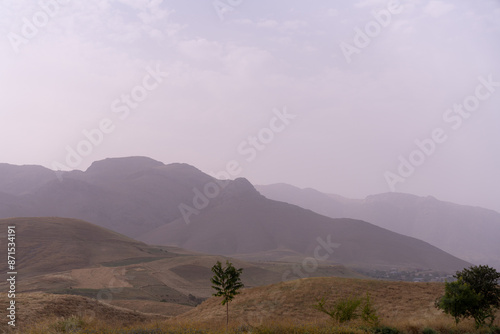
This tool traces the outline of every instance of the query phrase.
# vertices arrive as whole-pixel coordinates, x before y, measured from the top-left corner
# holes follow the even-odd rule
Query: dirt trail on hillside
[[[127,282],[126,272],[126,268],[119,268],[99,267],[97,268],[76,269],[71,271],[71,277],[76,283],[75,288],[103,289],[131,287],[133,286]]]

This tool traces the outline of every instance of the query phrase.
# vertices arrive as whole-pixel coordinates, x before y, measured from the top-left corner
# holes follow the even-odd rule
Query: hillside
[[[350,218],[364,220],[384,228],[425,241],[445,251],[458,257],[477,264],[488,264],[500,268],[500,244],[496,238],[500,233],[500,213],[491,210],[475,207],[461,205],[440,201],[432,197],[420,197],[408,194],[390,193],[369,196],[362,200],[350,200],[340,196],[322,193],[313,189],[302,189],[286,184],[276,184],[255,187],[268,198],[294,204],[333,218]]]
[[[325,298],[327,307],[342,298],[364,297],[368,294],[382,325],[396,326],[410,333],[418,333],[420,329],[427,327],[442,328],[457,328],[452,317],[435,308],[434,303],[436,299],[444,294],[444,283],[426,283],[394,282],[373,280],[340,278],[331,278],[309,278],[285,282],[249,289],[244,289],[230,304],[229,310],[232,327],[245,326],[255,327],[279,325],[303,327],[307,325],[332,324],[330,318],[313,307],[319,299]],[[203,324],[224,324],[225,318],[225,309],[220,303],[220,298],[212,297],[195,308],[172,319],[181,322],[185,321]],[[473,321],[465,321],[469,326],[473,328]],[[358,321],[357,326],[364,325]]]
[[[252,196],[229,200],[212,210],[208,210],[193,218],[189,225],[182,220],[177,220],[143,235],[139,239],[151,244],[168,244],[207,253],[223,254],[246,259],[288,260],[301,262],[306,257],[314,257],[316,252],[327,263],[336,263],[361,268],[370,268],[389,269],[394,267],[453,272],[469,264],[444,252],[424,242],[383,229],[362,221],[349,219],[332,219],[290,204],[270,200],[256,194]],[[321,245],[329,242],[330,246],[323,249]],[[247,187],[252,187],[248,182]]]
[[[124,236],[120,234],[81,220],[51,217],[41,218],[13,218],[0,220],[0,229],[5,232],[8,226],[12,225],[16,226],[16,254],[18,271],[23,274],[23,278],[38,275],[59,272],[80,268],[90,267],[102,264],[134,259],[147,260],[158,259],[176,256],[170,253]],[[6,262],[0,264],[0,270],[7,272]]]
[[[25,293],[16,295],[17,310],[16,317],[16,329],[19,330],[31,326],[39,326],[44,323],[52,322],[73,316],[78,316],[93,321],[121,326],[126,326],[130,324],[145,323],[150,321],[166,319],[160,315],[146,314],[112,306],[101,302],[80,296],[62,295],[56,295],[40,293]],[[9,302],[6,295],[0,296],[0,304],[2,308],[7,306]],[[5,321],[0,324],[0,330],[5,333],[10,332]],[[63,330],[70,330],[62,325]],[[70,326],[72,322],[67,322]]]
[[[150,246],[119,234],[80,220],[57,218],[16,218],[0,220],[0,229],[7,231],[7,226],[16,225],[16,253],[18,277],[17,292],[45,292],[55,294],[67,294],[83,296],[126,308],[165,315],[177,315],[192,308],[211,295],[210,277],[213,275],[210,269],[218,260],[225,263],[225,257],[195,253],[172,247],[160,247]],[[290,263],[250,263],[240,260],[230,259],[236,266],[244,268],[243,282],[248,288],[282,281],[283,272],[292,268]],[[364,277],[341,266],[322,265],[310,276]],[[7,291],[6,281],[0,283],[0,289]]]
[[[368,292],[383,322],[390,322],[395,320],[420,321],[424,319],[430,321],[442,317],[442,313],[434,307],[434,300],[444,292],[444,283],[417,283],[335,278],[309,278],[250,289],[246,289],[234,299],[230,306],[231,318],[241,324],[258,325],[262,322],[314,323],[328,320],[328,316],[312,308],[317,299],[326,298],[329,302],[333,302],[343,297],[365,297]],[[210,298],[194,309],[177,317],[180,321],[189,319],[196,322],[214,322],[223,321],[225,314],[225,309],[220,304],[220,298]]]
[[[21,175],[11,180],[0,174],[0,184],[9,184],[0,200],[0,217],[23,216],[27,217],[50,216],[77,218],[149,243],[178,246],[191,250],[214,254],[239,257],[246,260],[303,261],[304,257],[313,256],[321,237],[324,242],[329,238],[341,247],[320,256],[326,263],[385,269],[404,268],[451,272],[469,265],[426,243],[391,232],[359,220],[335,220],[302,208],[270,200],[261,195],[247,180],[241,178],[231,181],[219,181],[189,165],[176,163],[167,165],[146,157],[111,158],[95,162],[84,172],[80,171],[63,172],[50,176],[44,168],[8,166],[9,175]],[[180,209],[187,207],[192,209],[189,219],[183,219],[186,213]],[[217,194],[206,196],[201,193],[215,188]],[[26,176],[26,182],[20,182],[22,175]]]

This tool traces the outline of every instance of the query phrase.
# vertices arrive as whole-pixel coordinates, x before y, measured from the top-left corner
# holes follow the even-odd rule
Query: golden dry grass
[[[297,325],[307,325],[324,326],[331,325],[331,318],[313,308],[317,300],[323,297],[332,302],[342,297],[365,296],[368,292],[383,326],[393,326],[409,332],[415,332],[414,328],[451,328],[455,326],[453,318],[444,314],[434,307],[435,300],[444,293],[444,283],[425,283],[395,282],[359,279],[335,278],[309,278],[245,290],[230,303],[230,316],[235,326],[256,326],[289,323]],[[220,305],[220,299],[211,298],[194,309],[175,318],[178,321],[198,322],[202,324],[223,324],[225,317],[225,308]],[[460,326],[465,326],[464,330],[473,330],[473,321],[466,321]],[[495,322],[500,325],[498,318]]]
[[[56,295],[36,292],[38,293],[32,293],[16,294],[16,327],[22,332],[28,328],[32,328],[40,325],[53,323],[63,319],[74,317],[105,323],[119,327],[124,326],[141,323],[146,323],[156,319],[164,319],[167,317],[136,312],[124,308],[112,306],[95,300],[79,296],[69,295]],[[0,298],[0,304],[3,310],[7,307],[9,301],[4,293]],[[0,322],[0,332],[4,331],[8,328],[7,321]]]
[[[318,298],[325,297],[331,301],[348,296],[364,296],[368,292],[380,318],[382,326],[389,326],[408,334],[421,334],[425,328],[431,328],[440,334],[455,334],[478,333],[486,334],[485,330],[477,331],[472,320],[465,321],[456,326],[452,317],[443,314],[434,307],[434,300],[444,292],[444,283],[412,283],[340,278],[310,278],[243,290],[230,304],[230,333],[306,333],[313,334],[340,333],[367,334],[366,324],[358,320],[341,325],[333,323],[329,317],[312,308]],[[225,308],[220,304],[220,298],[211,298],[195,308],[174,318],[164,319],[143,313],[133,312],[101,304],[83,297],[69,296],[54,296],[42,294],[31,294],[19,299],[20,304],[30,311],[24,315],[20,314],[19,320],[36,319],[27,323],[19,333],[36,334],[65,333],[102,333],[144,334],[177,333],[225,333]],[[500,327],[500,320],[496,319],[495,325]]]
[[[444,284],[436,283],[423,283],[393,282],[372,280],[337,278],[309,278],[300,280],[280,283],[273,285],[244,290],[231,304],[231,311],[232,317],[241,320],[246,319],[253,322],[262,320],[273,321],[288,319],[303,321],[321,321],[328,320],[327,316],[315,310],[313,306],[319,298],[325,297],[329,300],[334,301],[342,297],[351,296],[364,296],[369,293],[373,302],[379,313],[382,320],[387,321],[404,318],[410,320],[439,318],[442,314],[434,308],[434,300],[444,292]],[[219,305],[221,299],[211,298],[196,308],[178,317],[180,319],[193,319],[201,321],[210,321],[214,319],[222,319],[225,315],[225,309]]]

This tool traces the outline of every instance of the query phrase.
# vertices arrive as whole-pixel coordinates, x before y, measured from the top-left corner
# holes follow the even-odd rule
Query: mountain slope
[[[11,217],[14,213],[23,217],[55,216],[81,219],[135,238],[142,236],[142,240],[164,244],[181,245],[188,249],[218,254],[231,255],[235,254],[246,259],[295,260],[302,261],[305,256],[311,256],[318,245],[317,238],[327,238],[329,234],[343,247],[329,256],[329,262],[361,266],[395,266],[449,271],[461,268],[467,264],[428,245],[376,227],[366,222],[340,220],[336,221],[304,209],[272,201],[260,195],[247,180],[241,178],[231,181],[219,181],[189,165],[176,163],[167,165],[146,157],[111,158],[93,163],[86,171],[61,172],[58,179],[54,173],[49,180],[44,168],[42,180],[34,179],[20,187],[8,186],[3,197],[6,202],[0,204],[0,217]]]
[[[135,258],[139,259],[148,258],[159,259],[174,256],[169,254],[160,252],[155,248],[117,233],[80,220],[48,217],[46,218],[16,218],[0,220],[0,227],[1,231],[7,231],[7,226],[15,226],[16,236],[16,254],[18,271],[25,277],[57,272],[98,265],[103,263]],[[7,272],[7,262],[0,263],[0,270]]]
[[[25,193],[28,193],[42,185],[57,178],[56,174],[52,171],[41,166],[32,165],[18,166],[4,163],[0,163],[0,191],[14,195],[21,195]]]
[[[15,180],[7,188],[0,188],[6,195],[0,194],[0,219],[18,216],[31,217],[49,216],[82,219],[127,235],[133,237],[181,217],[180,203],[192,203],[194,195],[193,188],[203,186],[214,179],[195,168],[186,164],[173,164],[167,165],[149,158],[132,157],[108,159],[96,162],[86,171],[59,172],[60,180],[52,170],[49,178],[45,172],[41,180],[30,179],[17,187]],[[22,175],[26,166],[16,166],[20,170],[17,174]],[[7,178],[1,178],[5,185]],[[9,175],[16,174],[10,170]],[[216,205],[215,201],[209,205]]]
[[[301,260],[305,257],[314,257],[316,253],[328,262],[366,268],[385,268],[398,267],[428,269],[451,272],[462,268],[469,264],[421,241],[392,232],[362,221],[349,219],[332,219],[302,208],[282,202],[273,201],[261,196],[255,191],[253,195],[240,198],[233,198],[212,209],[204,211],[193,219],[190,224],[180,219],[144,234],[138,239],[153,244],[168,244],[203,252],[235,256],[252,259],[284,260],[288,259]],[[330,247],[320,247],[329,241]],[[253,187],[249,183],[241,187]]]
[[[56,294],[70,294],[93,298],[117,305],[137,310],[162,314],[175,315],[190,309],[212,294],[210,280],[212,276],[211,267],[218,261],[224,262],[227,258],[190,252],[178,248],[149,246],[119,234],[80,220],[46,217],[48,218],[20,218],[0,220],[0,229],[7,232],[7,226],[15,226],[16,234],[16,269],[18,273],[16,289],[16,293],[35,292],[46,292]],[[283,273],[291,268],[291,263],[251,263],[234,259],[229,259],[235,266],[244,268],[243,282],[248,288],[282,281]],[[341,266],[321,265],[311,276],[364,277]],[[1,290],[8,291],[8,282],[4,280],[0,285]],[[7,273],[5,263],[0,268]]]
[[[365,220],[378,226],[406,235],[426,241],[454,255],[474,263],[489,264],[500,268],[500,244],[497,239],[500,234],[500,213],[491,210],[475,207],[466,206],[440,201],[432,197],[420,197],[408,194],[390,193],[369,196],[363,200],[350,200],[335,195],[325,194],[313,189],[302,189],[289,185],[279,184],[256,187],[262,194],[269,198],[286,202],[310,209],[318,213],[334,218],[349,218]]]

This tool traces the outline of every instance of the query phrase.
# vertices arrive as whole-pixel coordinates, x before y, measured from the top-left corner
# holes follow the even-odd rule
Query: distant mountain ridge
[[[177,163],[167,165],[149,158],[141,157],[107,159],[93,163],[86,171],[54,172],[41,168],[0,165],[0,185],[8,185],[0,190],[0,217],[38,217],[49,216],[81,219],[149,243],[178,246],[195,251],[252,259],[303,261],[306,256],[315,260],[319,245],[331,239],[331,243],[341,245],[336,249],[322,250],[318,262],[324,261],[360,267],[393,267],[452,272],[470,264],[450,255],[424,242],[383,229],[363,221],[348,219],[332,219],[303,208],[265,198],[245,179],[240,178],[232,181],[217,180],[190,165]]]
[[[313,189],[302,189],[286,184],[274,184],[263,186],[255,186],[261,193],[269,198],[286,202],[304,207],[332,218],[348,218],[365,220],[383,228],[426,241],[456,256],[478,264],[489,264],[500,269],[500,243],[497,239],[500,235],[500,213],[487,209],[461,205],[440,201],[431,196],[423,197],[408,194],[396,193],[388,193],[369,196],[361,200],[348,199],[337,195],[325,194]]]

